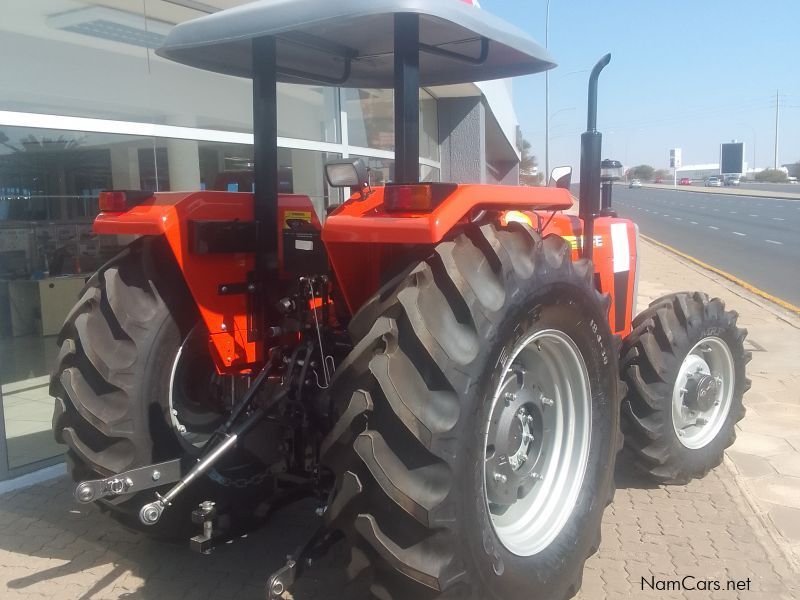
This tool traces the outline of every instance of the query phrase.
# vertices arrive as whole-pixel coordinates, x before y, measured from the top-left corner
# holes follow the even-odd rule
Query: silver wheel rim
[[[506,549],[519,556],[531,556],[547,548],[559,534],[573,512],[585,475],[591,440],[591,393],[586,365],[574,341],[564,333],[556,330],[543,330],[524,337],[514,346],[492,398],[492,406],[484,437],[484,497],[496,535]]]
[[[720,337],[708,336],[699,341],[690,351],[682,362],[672,393],[672,418],[674,430],[681,444],[689,449],[698,449],[706,446],[717,437],[727,419],[732,403],[735,379],[735,372],[732,354],[727,344]]]
[[[180,402],[177,401],[176,394],[178,387],[177,377],[180,365],[188,351],[188,347],[194,335],[198,335],[198,328],[194,327],[182,342],[177,352],[171,368],[170,375],[168,396],[169,416],[172,427],[176,434],[187,447],[202,448],[211,436],[211,431],[194,431],[188,419],[182,418]]]

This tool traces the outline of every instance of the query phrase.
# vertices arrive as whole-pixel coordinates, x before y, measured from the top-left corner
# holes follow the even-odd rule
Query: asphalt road
[[[740,196],[643,188],[636,189],[615,185],[613,193],[613,206],[620,216],[630,218],[639,224],[641,233],[731,274],[787,302],[800,306],[800,201],[776,198]]]

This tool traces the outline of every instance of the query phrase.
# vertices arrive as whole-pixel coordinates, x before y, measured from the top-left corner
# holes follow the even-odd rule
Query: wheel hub
[[[484,477],[485,498],[495,532],[506,549],[520,556],[532,556],[547,547],[561,530],[573,510],[584,476],[589,453],[591,422],[591,393],[586,365],[573,340],[562,331],[542,330],[519,340],[511,351],[499,383],[493,392],[491,410],[485,432]]]
[[[672,420],[674,429],[680,443],[689,449],[699,449],[711,443],[716,437],[724,425],[731,407],[734,389],[735,371],[732,354],[725,341],[717,336],[709,336],[697,342],[683,360],[678,373],[672,395]]]
[[[490,502],[501,505],[510,505],[530,490],[540,476],[536,469],[541,461],[544,436],[543,393],[531,383],[525,384],[527,372],[518,368],[507,379],[503,388],[501,401],[495,404],[491,419],[487,447],[487,493]]]
[[[686,392],[684,396],[684,404],[691,409],[699,411],[707,411],[711,409],[717,401],[717,395],[721,385],[721,377],[700,372],[692,375],[687,379],[686,386]]]

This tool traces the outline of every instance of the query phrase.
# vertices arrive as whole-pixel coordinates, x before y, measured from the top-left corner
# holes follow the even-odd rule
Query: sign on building
[[[744,142],[732,142],[730,143],[722,143],[720,146],[720,172],[723,174],[744,174]]]
[[[682,152],[681,148],[670,149],[670,168],[679,169],[682,165]]]

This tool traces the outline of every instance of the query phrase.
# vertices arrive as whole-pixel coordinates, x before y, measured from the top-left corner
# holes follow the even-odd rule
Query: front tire
[[[619,440],[617,346],[606,321],[607,303],[593,288],[591,262],[572,262],[570,247],[560,236],[541,237],[527,226],[514,224],[504,230],[490,224],[475,228],[437,246],[432,257],[416,265],[404,279],[379,292],[380,310],[368,329],[356,314],[359,341],[333,380],[329,397],[338,419],[323,446],[323,460],[337,475],[335,494],[325,515],[330,527],[343,531],[351,548],[350,577],[366,581],[376,598],[530,599],[569,598],[579,590],[584,561],[599,547],[601,514],[613,495],[613,468]],[[574,428],[575,453],[553,451],[542,459],[549,440],[547,422],[566,425],[554,437],[568,438],[567,429]],[[551,496],[563,499],[559,507],[543,495],[524,505],[517,502],[552,484]],[[514,469],[499,457],[501,443],[514,453]],[[529,523],[525,529],[516,528],[509,514]],[[376,302],[368,302],[363,310],[375,311]],[[544,408],[543,398],[554,401]]]
[[[632,455],[634,466],[657,482],[682,484],[703,476],[723,461],[723,451],[736,440],[735,424],[745,416],[742,398],[751,385],[744,372],[751,356],[742,346],[748,331],[737,326],[738,313],[726,310],[723,301],[700,292],[682,292],[659,298],[634,319],[632,332],[623,342],[621,370],[629,390],[622,407],[626,451]]]

